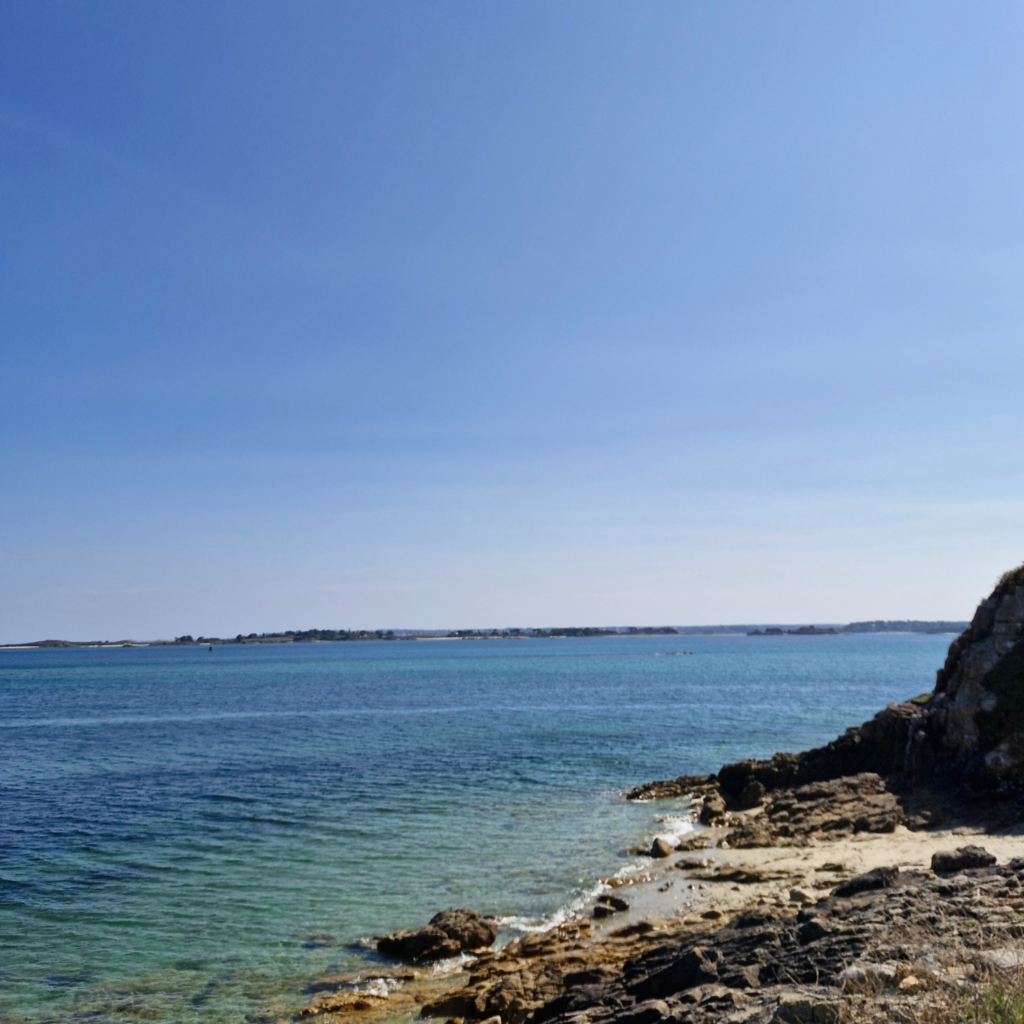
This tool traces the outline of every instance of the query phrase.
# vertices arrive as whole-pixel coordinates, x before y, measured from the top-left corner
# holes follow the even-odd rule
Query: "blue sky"
[[[0,639],[154,637],[292,628],[839,621],[881,617],[967,617],[1001,571],[1024,560],[1024,7],[1007,3],[500,3],[6,2],[0,24]]]

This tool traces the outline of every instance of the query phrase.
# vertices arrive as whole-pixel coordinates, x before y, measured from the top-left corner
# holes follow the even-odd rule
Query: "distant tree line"
[[[393,630],[378,630],[374,631],[360,630],[308,629],[310,630],[290,630],[282,632],[238,634],[235,638],[223,638],[199,636],[195,638],[188,634],[173,638],[176,644],[236,644],[270,642],[326,642],[372,640],[395,640],[396,636]]]
[[[862,622],[853,622],[842,628],[842,632],[852,633],[900,632],[923,633],[962,633],[970,624],[966,621],[957,621],[937,620],[933,621],[911,620],[874,620]]]
[[[535,638],[556,637],[588,637],[634,635],[677,635],[677,630],[669,626],[662,627],[634,627],[612,628],[582,627],[524,628],[511,628],[500,630],[462,630],[450,631],[445,635],[449,638],[469,639],[494,638],[510,638],[531,637]]]
[[[579,627],[531,628],[516,628],[484,630],[462,630],[419,633],[412,631],[397,636],[394,630],[363,630],[325,629],[291,630],[280,632],[239,634],[232,638],[183,635],[174,638],[174,644],[232,644],[286,642],[324,642],[415,639],[419,636],[439,636],[452,639],[583,637],[634,635],[676,635],[678,631],[671,626],[659,627],[634,627],[612,628]]]

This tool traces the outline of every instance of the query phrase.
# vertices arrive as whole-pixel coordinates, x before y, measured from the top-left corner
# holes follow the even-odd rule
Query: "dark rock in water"
[[[380,953],[400,959],[416,962],[428,962],[447,958],[458,955],[463,947],[438,928],[429,925],[416,931],[401,930],[378,940],[377,948]]]
[[[437,914],[430,920],[429,924],[442,930],[453,940],[457,942],[462,950],[469,950],[483,948],[491,945],[497,937],[498,928],[493,919],[487,918],[474,910],[464,908],[444,911]]]
[[[597,899],[598,903],[607,905],[617,911],[627,911],[631,905],[625,899],[611,894],[602,894]]]
[[[660,837],[658,837],[653,840],[650,851],[650,855],[655,858],[668,858],[674,851],[674,847],[667,841]]]
[[[953,852],[937,852],[932,856],[931,865],[933,871],[940,874],[947,873],[955,873],[964,870],[987,867],[995,864],[997,858],[981,847],[970,845],[958,849]]]
[[[832,894],[834,897],[847,898],[868,891],[892,887],[897,881],[899,870],[895,867],[881,867],[857,876],[841,884],[834,889]]]
[[[626,794],[627,800],[638,800],[661,799],[677,797],[698,796],[714,788],[716,783],[716,777],[712,775],[685,775],[672,780],[660,780],[644,784],[633,789]]]
[[[696,836],[681,841],[676,845],[676,852],[690,852],[709,849],[713,845],[712,840],[705,836]]]
[[[493,920],[483,917],[477,910],[463,909],[443,911],[435,915],[427,926],[416,931],[403,930],[382,938],[377,943],[378,951],[386,955],[415,962],[429,962],[455,956],[464,951],[484,948],[491,945],[497,937],[497,927]]]

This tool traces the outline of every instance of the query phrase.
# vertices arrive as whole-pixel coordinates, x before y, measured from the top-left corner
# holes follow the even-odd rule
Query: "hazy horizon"
[[[855,623],[868,622],[947,624],[967,624],[970,620],[946,619],[925,620],[904,618],[891,620],[866,619],[849,622],[787,622],[713,623],[696,624],[662,623],[572,626],[534,625],[530,626],[422,627],[391,626],[357,627],[332,626],[304,627],[287,630],[275,630],[254,634],[258,637],[280,636],[312,630],[358,631],[392,633],[402,638],[412,635],[424,636],[438,634],[435,639],[453,639],[443,634],[458,630],[476,632],[481,634],[514,630],[539,631],[586,628],[615,631],[638,630],[664,628],[684,631],[676,635],[700,635],[702,630],[710,634],[717,630],[733,631],[772,628],[791,629],[806,627],[840,629]],[[31,640],[7,641],[2,646],[15,647],[45,642],[161,644],[177,642],[178,637],[170,636],[136,637],[125,636],[80,638],[48,636]],[[254,631],[229,636],[194,631],[190,634],[178,634],[192,638],[194,643],[209,640],[233,640],[240,636],[246,639],[253,638]]]
[[[270,632],[282,623],[343,623],[354,629],[411,621],[464,630],[480,622],[847,622],[881,618],[968,619],[1002,572],[1024,561],[1024,428],[1018,391],[1024,371],[1024,259],[1023,8],[1011,3],[810,4],[410,3],[101,2],[11,0],[0,11],[0,438],[0,642],[111,637]]]

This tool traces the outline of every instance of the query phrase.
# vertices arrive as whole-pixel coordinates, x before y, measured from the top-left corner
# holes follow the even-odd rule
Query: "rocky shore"
[[[328,1020],[422,1018],[494,1024],[631,1024],[730,1022],[823,1022],[854,1020],[944,1020],[942,1013],[994,978],[1006,985],[1024,978],[1024,571],[1023,567],[1005,575],[950,650],[933,692],[887,708],[820,749],[727,765],[713,775],[681,777],[642,785],[627,795],[634,800],[689,799],[699,825],[692,836],[678,845],[655,842],[648,867],[634,879],[615,879],[585,913],[547,932],[525,934],[500,950],[492,948],[497,926],[471,910],[442,912],[424,929],[381,938],[379,951],[404,963],[355,978],[324,979],[302,1016]],[[439,978],[426,964],[462,956],[462,970]]]

